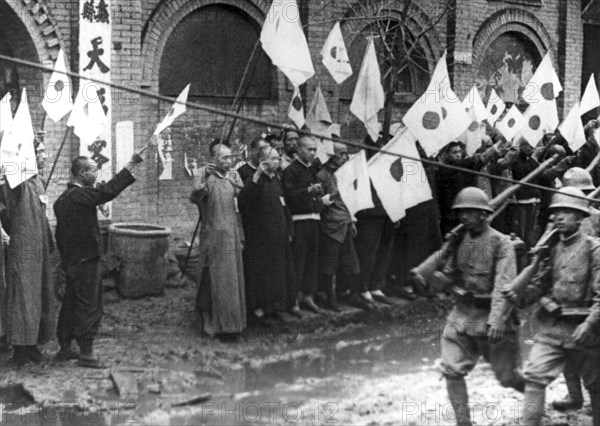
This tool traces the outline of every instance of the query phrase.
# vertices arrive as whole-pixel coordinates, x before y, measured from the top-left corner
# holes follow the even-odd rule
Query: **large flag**
[[[333,143],[330,139],[332,135],[332,125],[333,123],[320,87],[318,86],[314,96],[306,118],[306,125],[308,126],[312,133],[325,137],[317,140],[317,156],[323,164],[328,161],[330,157],[334,155]]]
[[[172,106],[169,112],[162,121],[158,124],[154,133],[154,136],[159,135],[162,131],[171,126],[175,119],[181,115],[186,111],[186,104],[190,87],[191,84],[188,84],[177,97],[176,102]]]
[[[13,121],[11,106],[11,100],[12,98],[10,92],[7,92],[0,102],[0,136],[5,132],[9,131],[12,125]]]
[[[352,75],[352,68],[349,59],[346,47],[341,30],[339,22],[334,25],[321,51],[322,58],[322,62],[338,85],[340,84]]]
[[[503,118],[501,121],[496,123],[496,127],[503,135],[510,142],[515,136],[523,127],[525,123],[523,116],[514,103],[511,108]]]
[[[13,120],[13,124],[10,129],[6,130],[2,140],[1,149],[2,167],[5,171],[5,175],[11,190],[38,173],[34,141],[35,137],[28,103],[26,89],[23,89],[20,103]]]
[[[576,103],[571,109],[568,115],[560,125],[559,130],[561,134],[567,141],[570,147],[573,152],[577,151],[580,147],[584,145],[586,141],[584,128],[581,119],[580,114],[579,103]]]
[[[58,54],[54,69],[47,87],[44,93],[44,98],[42,102],[42,106],[53,121],[57,122],[63,118],[67,113],[71,111],[73,107],[72,92],[69,77],[64,73],[67,71],[63,50],[61,49]]]
[[[538,66],[534,74],[528,83],[524,92],[524,100],[530,104],[541,102],[554,102],[562,90],[562,87],[559,79],[553,67],[549,51],[544,57]]]
[[[525,138],[530,145],[535,147],[546,133],[554,132],[557,125],[556,121],[557,115],[556,105],[555,102],[538,102],[530,105],[523,115],[525,123],[519,134]]]
[[[264,50],[275,64],[288,78],[295,85],[300,86],[315,74],[307,41],[301,25],[299,9],[296,0],[273,0],[262,29],[260,39]]]
[[[302,99],[298,85],[294,85],[294,90],[291,102],[288,111],[288,116],[296,125],[300,129],[304,126],[305,122],[304,110],[303,105]]]
[[[487,110],[480,95],[479,91],[476,86],[473,86],[465,98],[462,103],[465,108],[471,110],[474,114],[476,122],[481,122],[488,118]]]
[[[104,132],[108,119],[104,112],[101,102],[98,98],[92,98],[87,93],[83,84],[74,103],[74,106],[67,123],[68,126],[72,126],[74,132],[80,139],[82,145],[86,147],[90,147],[89,152],[82,152],[89,157],[93,155],[89,153],[94,153],[94,146],[98,145],[101,151],[104,146],[100,146],[95,142]],[[95,94],[95,88],[91,86],[90,92]]]
[[[446,64],[446,52],[437,64],[427,90],[405,115],[402,119],[406,125],[417,138],[428,155],[433,155],[449,142],[456,139],[467,130],[472,121],[468,114],[451,87]]]
[[[381,74],[373,39],[371,38],[368,43],[367,49],[363,60],[350,107],[350,111],[363,122],[371,139],[374,141],[378,140],[381,127],[378,118],[378,112],[384,107],[385,99],[385,94],[381,82]]]
[[[506,108],[506,106],[504,102],[497,93],[494,88],[492,89],[489,97],[487,106],[488,116],[488,120],[489,124],[493,126],[502,114]]]
[[[595,108],[600,107],[600,98],[596,84],[595,79],[593,73],[590,77],[583,96],[580,103],[580,111],[581,115],[582,115]]]
[[[338,180],[338,188],[341,197],[353,217],[359,211],[373,207],[371,188],[367,165],[366,155],[363,149],[354,155],[341,167],[337,170],[335,174]]]
[[[460,141],[464,143],[466,147],[466,152],[468,156],[472,156],[481,146],[482,138],[486,133],[486,128],[485,124],[478,121],[476,114],[474,110],[470,108],[468,112],[471,118],[471,123],[467,129],[458,139]]]
[[[391,220],[395,222],[406,216],[406,210],[428,200],[432,199],[432,194],[422,162],[417,160],[412,160],[385,153],[379,152],[368,161],[368,169],[370,177],[385,210]],[[382,149],[392,154],[397,154],[419,159],[419,154],[416,147],[416,138],[408,128],[402,128],[390,142]]]

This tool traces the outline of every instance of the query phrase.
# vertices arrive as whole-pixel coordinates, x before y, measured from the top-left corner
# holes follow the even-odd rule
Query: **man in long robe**
[[[290,320],[283,312],[294,305],[288,306],[288,289],[293,288],[293,265],[291,247],[291,239],[293,235],[293,226],[290,213],[284,202],[281,181],[277,174],[280,161],[279,152],[270,146],[259,148],[258,157],[260,162],[252,178],[246,183],[239,196],[239,204],[243,221],[246,243],[244,254],[244,262],[246,274],[246,296],[249,309],[262,311],[268,314],[273,314],[283,321]]]
[[[42,361],[43,357],[36,345],[45,344],[53,337],[55,324],[55,302],[50,256],[54,248],[46,213],[47,198],[44,186],[39,175],[35,175],[13,189],[3,184],[3,194],[7,212],[7,223],[3,224],[10,237],[10,243],[7,250],[6,277],[6,302],[5,327],[7,338],[7,343],[13,346],[13,362],[20,366],[30,361],[38,363]],[[46,157],[44,144],[37,140],[36,153],[39,170],[43,170]]]
[[[242,253],[244,237],[241,220],[238,213],[236,199],[243,185],[238,173],[231,169],[232,163],[231,150],[224,145],[214,145],[211,153],[214,158],[214,162],[201,169],[199,175],[195,181],[193,198],[198,201],[202,214],[200,234],[199,286],[197,298],[197,306],[202,314],[204,332],[209,335],[221,334],[226,338],[243,332],[246,327],[246,314],[244,280]]]

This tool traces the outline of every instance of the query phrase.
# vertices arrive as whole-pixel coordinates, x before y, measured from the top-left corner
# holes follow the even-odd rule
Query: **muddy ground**
[[[288,325],[270,319],[251,323],[243,339],[236,343],[225,343],[201,335],[194,307],[194,289],[188,285],[178,288],[168,288],[163,296],[139,300],[121,300],[114,291],[105,292],[105,315],[96,350],[111,369],[92,370],[76,367],[74,362],[58,363],[51,359],[57,348],[56,342],[43,347],[47,362],[15,369],[8,361],[9,353],[0,353],[0,413],[3,424],[82,425],[148,424],[153,425],[237,424],[356,424],[443,425],[452,424],[453,413],[448,403],[444,385],[436,366],[439,361],[439,336],[449,304],[447,300],[418,300],[410,303],[397,298],[394,306],[380,305],[378,311],[366,312],[344,305],[344,313],[328,316],[311,316]],[[488,365],[482,362],[467,379],[476,425],[513,425],[523,396],[498,385]],[[552,411],[547,403],[546,425],[591,425],[589,405],[587,400],[583,409],[566,415]],[[558,380],[548,389],[548,402],[565,394],[564,382]],[[532,331],[526,322],[521,334],[524,353],[528,350]]]

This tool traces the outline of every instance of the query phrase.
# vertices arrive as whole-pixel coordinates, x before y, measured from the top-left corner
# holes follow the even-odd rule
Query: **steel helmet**
[[[594,190],[595,188],[593,184],[592,178],[589,172],[582,168],[577,167],[573,167],[566,171],[563,176],[562,181],[563,187],[574,187],[583,191],[590,190]]]
[[[590,216],[589,206],[589,202],[581,198],[585,198],[585,194],[578,188],[571,186],[560,188],[559,192],[554,194],[552,198],[552,202],[548,209],[552,210],[562,208],[575,210],[583,213],[587,216]],[[572,196],[582,197],[580,198],[576,198]]]
[[[452,208],[453,210],[462,209],[477,209],[493,213],[493,208],[491,207],[489,198],[484,191],[476,187],[468,187],[461,190],[455,198]]]

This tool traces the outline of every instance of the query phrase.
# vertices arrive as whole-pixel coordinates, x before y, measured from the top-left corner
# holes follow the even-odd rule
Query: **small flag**
[[[296,125],[300,129],[303,127],[306,121],[305,119],[303,105],[301,96],[299,88],[297,85],[294,85],[294,91],[291,103],[288,112],[288,116]]]
[[[595,108],[600,107],[600,98],[596,84],[595,79],[593,73],[590,77],[580,104],[580,111],[581,115],[582,115]]]
[[[382,152],[379,152],[368,161],[368,171],[371,179],[384,208],[391,220],[395,222],[406,216],[406,210],[433,198],[422,162],[417,160],[411,160]],[[419,158],[419,154],[416,145],[416,138],[408,128],[403,128],[396,135],[383,149],[385,152]]]
[[[380,124],[378,120],[378,112],[384,107],[385,99],[385,94],[381,82],[381,74],[373,39],[371,38],[368,43],[367,49],[363,60],[350,107],[350,111],[363,122],[368,133],[373,141],[377,141],[381,130]]]
[[[70,81],[68,77],[65,73],[67,68],[65,62],[64,53],[61,48],[58,54],[54,69],[44,94],[44,98],[42,102],[42,106],[53,121],[58,122],[69,112],[73,109],[73,105],[71,87]]]
[[[308,126],[312,133],[323,136],[325,139],[317,139],[317,156],[323,164],[328,161],[330,157],[334,155],[333,143],[330,139],[332,135],[332,120],[323,95],[319,85],[316,90],[306,118],[306,125]]]
[[[525,124],[520,132],[521,134],[531,146],[535,147],[546,133],[554,132],[558,123],[557,122],[557,111],[555,102],[541,102],[539,103],[531,104],[525,112],[524,115]]]
[[[481,122],[488,118],[487,110],[480,95],[479,91],[476,86],[473,86],[468,94],[462,102],[464,107],[469,109],[469,110],[473,111],[476,121]]]
[[[1,148],[2,168],[5,172],[5,175],[10,188],[13,189],[31,177],[38,173],[34,141],[35,137],[27,97],[26,89],[23,89],[20,103],[13,120],[12,127],[6,131],[2,141]]]
[[[73,127],[73,131],[80,139],[82,146],[91,145],[101,134],[107,124],[107,118],[102,107],[101,100],[97,97],[94,99],[89,98],[86,93],[96,93],[98,85],[93,84],[86,84],[81,87],[68,120],[67,125]]]
[[[409,110],[403,118],[405,124],[417,138],[429,157],[433,155],[449,142],[459,137],[471,124],[471,119],[451,88],[446,63],[446,51],[437,64],[426,92],[420,98]]]
[[[322,62],[338,85],[340,84],[353,74],[346,47],[341,30],[339,21],[334,26],[327,39],[321,51],[322,58]]]
[[[7,92],[0,102],[0,135],[4,133],[10,131],[13,121],[11,106],[11,100],[12,98],[10,92]]]
[[[534,74],[526,86],[524,93],[524,100],[530,104],[541,102],[554,102],[562,90],[562,87],[559,79],[553,67],[549,51],[541,61]]]
[[[499,118],[506,108],[506,106],[502,99],[500,98],[494,89],[492,89],[489,97],[487,106],[488,116],[488,123],[493,126]]]
[[[525,120],[523,116],[514,104],[501,121],[497,123],[495,127],[501,132],[508,141],[512,140],[525,124]]]
[[[338,189],[342,199],[353,217],[359,211],[374,207],[372,200],[371,186],[368,172],[366,155],[363,149],[360,152],[350,157],[346,163],[335,172],[338,182]]]
[[[186,110],[186,104],[191,84],[188,84],[177,97],[176,102],[172,106],[169,112],[162,121],[158,124],[154,133],[154,137],[159,134],[168,127],[170,127],[176,118],[183,114]]]
[[[481,147],[482,137],[486,132],[486,128],[484,124],[477,120],[477,118],[474,109],[469,109],[468,113],[472,119],[471,123],[467,129],[458,139],[460,141],[464,143],[466,148],[465,149],[468,156],[471,156]],[[487,111],[484,106],[484,111],[486,111],[486,117],[487,115]]]
[[[263,48],[273,62],[288,78],[295,85],[300,86],[315,74],[307,41],[301,25],[299,9],[296,0],[278,0],[273,1],[265,19],[260,38]]]
[[[586,143],[585,132],[580,116],[579,103],[576,103],[571,109],[567,116],[558,128],[561,134],[567,141],[572,151],[575,152]]]

